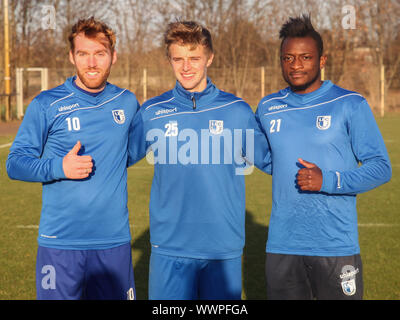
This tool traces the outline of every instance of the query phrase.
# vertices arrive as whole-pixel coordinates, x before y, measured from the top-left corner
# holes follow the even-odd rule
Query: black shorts
[[[266,258],[265,270],[266,278],[267,298],[273,300],[296,300],[317,299],[340,300],[361,300],[363,296],[362,263],[360,255],[331,257],[307,256],[267,253]]]

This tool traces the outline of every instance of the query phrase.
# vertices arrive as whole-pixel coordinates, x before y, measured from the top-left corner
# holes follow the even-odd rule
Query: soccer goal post
[[[23,83],[24,71],[29,72],[40,72],[41,76],[41,91],[49,89],[48,88],[48,68],[33,67],[31,68],[16,68],[16,93],[17,115],[17,119],[21,119],[22,118],[24,114],[23,101]]]

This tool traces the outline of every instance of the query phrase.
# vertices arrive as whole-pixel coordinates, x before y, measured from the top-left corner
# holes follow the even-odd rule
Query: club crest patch
[[[319,130],[324,130],[328,129],[331,125],[331,116],[318,116],[317,118],[316,125]]]
[[[342,268],[340,276],[341,282],[341,286],[344,294],[348,296],[353,296],[356,292],[356,275],[359,271],[358,267],[357,270],[354,266],[348,265],[346,265]]]
[[[112,110],[113,117],[115,122],[118,124],[123,124],[125,121],[125,117],[124,110],[120,109],[116,110]]]
[[[356,292],[356,286],[355,279],[353,279],[346,281],[342,281],[341,283],[342,289],[344,294],[348,296],[354,295]]]
[[[223,122],[223,120],[210,120],[209,123],[209,130],[211,134],[213,134],[217,135],[222,133],[224,129]]]

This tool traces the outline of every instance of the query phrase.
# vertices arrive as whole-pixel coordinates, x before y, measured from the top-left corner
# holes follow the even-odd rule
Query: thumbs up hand
[[[75,145],[67,154],[63,159],[63,169],[65,176],[69,179],[82,179],[87,178],[92,171],[93,166],[92,157],[88,155],[86,156],[79,156],[78,153],[81,148],[81,143],[79,140]]]
[[[304,168],[298,170],[297,177],[297,184],[302,191],[320,191],[322,184],[322,171],[318,166],[313,163],[304,160],[299,157],[298,162],[304,166]]]

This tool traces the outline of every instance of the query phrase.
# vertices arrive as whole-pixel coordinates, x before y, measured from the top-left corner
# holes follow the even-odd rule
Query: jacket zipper
[[[196,101],[194,95],[191,97],[191,99],[193,103],[193,110],[197,109],[196,108]]]

